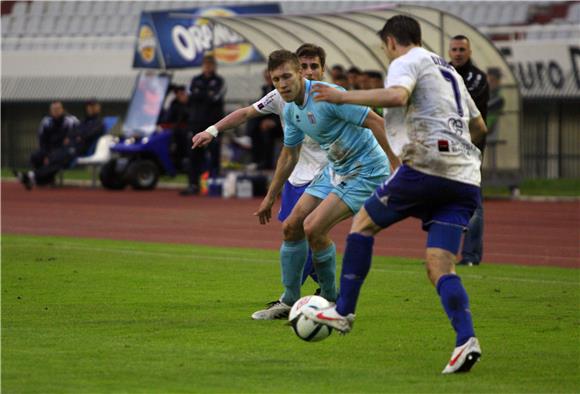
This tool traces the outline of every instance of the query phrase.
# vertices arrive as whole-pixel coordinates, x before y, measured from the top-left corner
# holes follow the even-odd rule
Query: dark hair
[[[502,77],[502,72],[500,68],[496,67],[490,67],[489,69],[488,67],[487,74],[490,76],[492,76],[498,79],[501,79]]]
[[[421,44],[421,29],[419,23],[414,18],[403,15],[397,15],[388,19],[382,29],[377,33],[382,40],[386,42],[388,36],[392,36],[399,45],[408,46],[412,44],[420,46]]]
[[[309,43],[305,43],[300,46],[296,51],[297,57],[319,57],[321,64],[321,68],[325,66],[326,55],[325,50],[321,47]]]
[[[465,40],[469,42],[470,42],[469,38],[467,36],[463,35],[456,35],[451,38],[451,40]]]
[[[206,63],[216,64],[216,58],[211,54],[204,54],[202,62],[204,63],[208,62]]]
[[[292,63],[296,70],[300,70],[300,65],[298,57],[295,53],[283,49],[281,50],[277,50],[271,53],[268,58],[268,71],[272,71],[286,63]]]
[[[383,74],[379,71],[371,70],[364,71],[366,72],[364,73],[370,78],[383,80]]]
[[[353,73],[358,75],[362,74],[362,72],[358,67],[354,66],[353,66],[346,72],[349,73]]]
[[[332,70],[339,70],[341,74],[345,72],[345,70],[343,66],[339,64],[336,64],[332,66]]]

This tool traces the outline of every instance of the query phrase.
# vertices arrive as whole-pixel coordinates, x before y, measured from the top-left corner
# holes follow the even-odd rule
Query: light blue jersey
[[[285,123],[284,136],[284,144],[288,147],[293,147],[300,144],[306,134],[317,142],[327,154],[330,163],[335,173],[340,176],[353,176],[358,174],[375,175],[389,175],[389,162],[384,152],[369,129],[362,127],[370,109],[363,106],[348,104],[336,104],[325,102],[315,102],[311,93],[311,87],[315,84],[323,84],[344,90],[336,85],[315,81],[305,80],[305,99],[302,106],[292,103],[287,103],[284,108],[284,119]]]
[[[324,102],[315,102],[310,92],[313,84],[321,83],[341,89],[339,86],[322,82],[305,80],[305,102],[301,107],[294,103],[287,103],[284,108],[284,144],[288,147],[298,146],[306,135],[316,141],[326,153],[330,164],[309,186],[305,193],[324,200],[330,192],[335,194],[356,214],[363,203],[382,182],[389,176],[390,168],[386,155],[369,129],[362,127],[370,110],[368,107],[348,104],[336,104]]]

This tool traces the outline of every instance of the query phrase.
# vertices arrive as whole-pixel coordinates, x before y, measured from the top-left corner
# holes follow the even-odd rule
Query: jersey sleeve
[[[287,147],[295,147],[301,144],[304,139],[304,133],[298,128],[296,126],[292,121],[290,116],[287,116],[289,111],[286,108],[283,112],[284,126],[284,145]]]
[[[476,118],[481,115],[481,114],[472,98],[468,93],[466,96],[467,106],[469,110],[469,119],[472,119]]]
[[[280,115],[281,113],[280,107],[284,107],[280,103],[281,98],[277,90],[273,90],[259,100],[253,104],[254,109],[260,113],[265,115],[268,114],[273,114]]]
[[[411,93],[416,85],[417,78],[417,74],[416,67],[412,64],[408,62],[403,61],[400,59],[395,59],[391,64],[388,69],[387,77],[385,85],[386,88],[397,87],[403,87]]]
[[[326,103],[326,106],[331,107],[326,109],[336,114],[337,117],[349,123],[353,124],[357,126],[362,126],[366,119],[371,108],[364,106],[352,104],[336,104]]]

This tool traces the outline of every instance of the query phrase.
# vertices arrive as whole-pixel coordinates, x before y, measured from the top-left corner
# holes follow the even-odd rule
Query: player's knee
[[[323,243],[326,238],[326,235],[315,221],[311,220],[306,220],[304,223],[304,232],[312,249],[317,249],[320,244]]]
[[[284,221],[282,226],[283,230],[283,234],[284,240],[289,241],[295,241],[304,238],[304,231],[302,226],[302,222],[296,220],[290,217]]]
[[[427,274],[432,283],[435,285],[441,276],[451,273],[455,272],[454,267],[455,260],[455,256],[451,253],[445,250],[437,248],[427,248],[426,255],[426,266]]]

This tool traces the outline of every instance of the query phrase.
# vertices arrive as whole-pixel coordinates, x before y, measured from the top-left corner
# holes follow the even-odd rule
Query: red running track
[[[224,199],[205,197],[180,197],[175,190],[158,190],[151,192],[138,192],[130,190],[114,192],[97,189],[67,187],[63,188],[41,188],[26,192],[19,183],[2,182],[2,233],[83,237],[243,247],[278,249],[281,241],[281,225],[276,221],[262,227],[252,215],[261,200]],[[580,268],[580,202],[541,202],[485,201],[484,262],[558,266]],[[397,224],[381,233],[375,241],[375,253],[379,255],[423,258],[425,239],[418,220],[410,219]],[[335,228],[331,234],[340,252],[344,251],[344,242],[350,223],[350,219]]]

